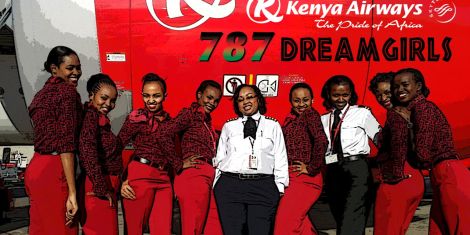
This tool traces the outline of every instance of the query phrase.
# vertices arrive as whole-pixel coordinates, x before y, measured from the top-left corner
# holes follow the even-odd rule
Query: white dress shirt
[[[369,138],[375,141],[374,138],[381,128],[379,124],[368,108],[362,107],[356,105],[350,106],[349,104],[341,110],[340,118],[344,118],[341,125],[341,143],[344,157],[362,154],[370,154],[370,149],[368,139]],[[332,152],[332,142],[331,131],[334,119],[334,109],[332,111],[321,116],[321,120],[326,134],[329,141],[329,144],[327,150],[327,154]],[[344,115],[346,111],[346,115]]]
[[[282,130],[280,125],[276,120],[266,117],[258,112],[251,117],[257,122],[257,131],[255,141],[250,137],[244,138],[244,124],[247,120],[247,116],[229,120],[224,124],[219,141],[216,157],[213,164],[216,168],[216,177],[214,181],[214,186],[221,173],[221,171],[226,172],[248,174],[269,174],[274,175],[275,182],[280,192],[284,192],[284,188],[288,186],[289,181],[288,164],[286,149]],[[257,169],[249,169],[249,155],[254,154],[257,158]]]

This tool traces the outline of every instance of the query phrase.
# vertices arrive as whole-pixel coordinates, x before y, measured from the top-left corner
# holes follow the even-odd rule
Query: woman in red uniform
[[[82,127],[80,134],[79,155],[80,165],[83,170],[80,180],[83,191],[83,195],[79,195],[83,198],[84,207],[80,209],[82,230],[86,235],[95,234],[118,234],[117,210],[116,206],[117,196],[117,190],[119,187],[119,176],[122,170],[122,163],[121,154],[122,146],[115,135],[111,132],[111,126],[107,114],[114,109],[117,96],[117,90],[115,84],[108,75],[102,74],[97,74],[90,77],[87,83],[87,87],[90,101],[84,104],[85,112]]]
[[[130,162],[127,167],[127,179],[122,183],[121,193],[123,200],[124,212],[127,230],[127,234],[132,235],[141,235],[145,224],[149,226],[151,234],[171,234],[173,192],[170,180],[169,173],[170,166],[178,168],[181,168],[179,159],[175,161],[163,153],[157,139],[157,133],[165,129],[164,125],[170,120],[170,117],[164,109],[163,104],[167,95],[166,84],[162,78],[152,72],[143,77],[142,95],[144,103],[144,107],[133,111],[129,114],[124,124],[119,133],[119,137],[123,144],[127,144],[132,142],[135,150]]]
[[[196,102],[192,103],[189,108],[184,108],[180,113],[165,126],[165,131],[161,132],[161,146],[166,148],[165,154],[171,155],[175,155],[174,146],[172,139],[175,134],[179,134],[181,138],[181,148],[183,156],[182,164],[175,168],[177,174],[174,183],[175,193],[180,205],[182,226],[182,235],[198,235],[203,233],[204,227],[208,213],[212,192],[212,186],[215,174],[215,170],[212,166],[212,158],[215,157],[217,136],[212,126],[211,117],[210,113],[215,110],[219,103],[221,96],[221,86],[217,82],[210,80],[205,80],[200,85],[196,92]],[[213,233],[213,231],[205,231],[204,234]]]
[[[378,103],[387,110],[387,119],[379,143],[380,149],[377,159],[381,172],[382,179],[377,192],[374,215],[374,234],[382,235],[403,235],[405,234],[423,195],[424,191],[424,180],[419,170],[414,168],[410,163],[409,154],[409,124],[409,115],[403,115],[403,107],[397,106],[393,108],[392,99],[391,82],[394,77],[395,73],[391,72],[387,73],[378,73],[370,82],[369,90],[374,93]]]
[[[26,189],[30,198],[30,219],[29,234],[77,234],[78,229],[73,220],[78,209],[76,195],[74,164],[75,156],[78,145],[79,126],[81,122],[82,108],[80,97],[76,89],[77,83],[82,73],[80,61],[76,52],[66,46],[57,46],[51,50],[44,65],[44,70],[51,74],[45,85],[35,96],[29,108],[29,113],[34,125],[34,145],[35,153],[26,171],[25,180]]]
[[[412,68],[406,68],[397,72],[393,80],[393,93],[397,100],[411,111],[411,121],[413,125],[415,156],[414,159],[424,167],[431,169],[431,181],[433,189],[433,198],[430,216],[430,234],[470,234],[470,223],[468,223],[470,216],[470,173],[463,164],[458,161],[458,156],[453,144],[451,128],[444,115],[440,109],[433,103],[425,99],[429,94],[429,90],[426,86],[424,78],[422,74],[419,70]]]
[[[292,108],[291,112],[287,117],[282,128],[286,145],[289,164],[289,185],[280,201],[277,212],[275,225],[274,234],[278,235],[293,234],[317,234],[308,216],[308,212],[319,197],[322,191],[323,185],[323,180],[321,172],[321,168],[324,163],[324,158],[328,142],[318,112],[311,107],[313,100],[313,93],[311,87],[305,83],[297,83],[291,88],[289,98]]]

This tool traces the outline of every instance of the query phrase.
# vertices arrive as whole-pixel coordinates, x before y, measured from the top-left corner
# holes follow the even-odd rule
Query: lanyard
[[[254,144],[256,139],[253,139],[250,135],[249,140],[252,147],[252,155],[254,155]],[[256,123],[257,129],[259,126],[259,122],[260,124],[261,116],[258,120],[254,119]],[[247,121],[243,121],[243,125],[245,125],[245,122]],[[262,129],[261,132],[262,134]]]
[[[335,130],[335,132],[332,140],[330,144],[331,144],[330,148],[332,148],[332,147],[335,142],[337,135],[338,134],[342,124],[343,120],[345,117],[347,112],[348,112],[350,106],[348,103],[348,106],[339,122]],[[331,135],[332,124],[331,121],[331,117],[333,113],[330,114],[329,123],[329,134]]]
[[[254,147],[255,139],[253,139],[250,137],[252,136],[248,137],[251,145],[252,147],[252,155],[254,155]]]
[[[209,127],[205,121],[203,121],[203,123],[205,127],[208,131],[209,132],[211,141],[213,145],[213,150],[215,153],[216,147],[215,138],[213,129],[209,128]]]

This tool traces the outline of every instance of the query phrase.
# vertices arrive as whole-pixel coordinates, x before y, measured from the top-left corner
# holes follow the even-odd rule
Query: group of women
[[[303,82],[292,86],[289,96],[291,110],[282,125],[268,116],[266,102],[259,89],[252,85],[238,85],[233,98],[233,108],[237,117],[226,122],[219,137],[212,125],[211,112],[217,108],[222,95],[220,84],[211,80],[202,81],[195,94],[195,101],[173,118],[166,112],[163,105],[167,95],[166,81],[152,72],[142,78],[142,98],[145,106],[130,113],[117,136],[113,134],[107,114],[114,108],[117,97],[116,85],[109,76],[102,74],[91,75],[87,83],[89,100],[83,105],[76,88],[81,72],[80,61],[76,52],[64,46],[56,46],[49,54],[43,68],[52,75],[34,98],[29,109],[35,132],[35,154],[26,173],[25,182],[30,201],[30,234],[77,234],[79,221],[84,234],[118,234],[117,212],[116,205],[119,193],[122,198],[127,234],[141,234],[147,225],[151,234],[171,234],[173,197],[178,198],[181,214],[182,234],[317,234],[307,214],[323,190],[323,170],[338,173],[347,168],[329,167],[344,162],[359,162],[364,154],[349,156],[343,138],[347,138],[349,128],[366,129],[365,133],[377,144],[380,150],[377,158],[383,177],[377,193],[375,212],[375,234],[404,234],[421,197],[423,185],[420,169],[431,169],[434,196],[431,213],[430,234],[464,234],[470,230],[464,219],[469,218],[469,173],[457,160],[448,123],[437,107],[425,98],[429,93],[421,73],[414,69],[401,70],[395,73],[380,74],[372,80],[370,88],[381,105],[387,108],[387,121],[382,131],[369,124],[350,126],[347,114],[351,116],[355,113],[357,97],[352,99],[355,93],[352,81],[344,76],[335,76],[329,79],[322,92],[325,106],[332,112],[322,116],[312,108],[313,94],[311,87]],[[353,201],[348,198],[331,204],[341,234],[351,234],[346,225],[345,218],[358,215],[348,215],[347,209]],[[135,150],[129,163],[123,167],[121,152],[127,144],[132,144]],[[81,170],[77,182],[75,175],[75,157],[77,153]],[[335,121],[326,127],[324,120],[331,120],[335,112]],[[351,194],[366,195],[350,189]],[[359,111],[373,117],[369,112]],[[343,180],[336,175],[334,180]],[[340,203],[343,211],[337,209]]]

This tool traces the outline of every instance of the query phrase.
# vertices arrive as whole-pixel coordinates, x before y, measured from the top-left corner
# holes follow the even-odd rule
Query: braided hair
[[[91,96],[99,91],[103,85],[108,85],[116,89],[117,90],[116,84],[114,82],[107,74],[99,73],[91,76],[87,82],[87,90],[89,94],[89,96]]]

